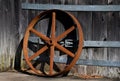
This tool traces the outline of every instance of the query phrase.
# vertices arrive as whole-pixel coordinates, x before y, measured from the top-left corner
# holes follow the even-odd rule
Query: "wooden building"
[[[14,65],[15,53],[18,45],[21,39],[23,38],[25,30],[29,23],[32,19],[36,15],[42,11],[40,10],[28,10],[22,9],[22,3],[31,3],[48,4],[52,4],[73,5],[120,5],[120,0],[0,0],[0,71],[4,71],[13,70]],[[78,19],[82,26],[84,36],[84,40],[87,41],[118,41],[119,43],[120,39],[120,11],[95,11],[73,11],[69,12],[75,15],[74,16]],[[110,64],[114,66],[101,65],[103,66],[95,66],[87,64],[88,65],[76,65],[77,68],[75,68],[78,74],[101,75],[102,76],[103,76],[115,78],[120,78],[120,48],[118,47],[96,47],[85,47],[82,52],[81,59],[87,59],[93,62],[93,60],[102,60],[102,62],[104,62],[108,63],[111,61],[112,63],[117,62],[118,65]],[[74,71],[73,74],[75,74]]]

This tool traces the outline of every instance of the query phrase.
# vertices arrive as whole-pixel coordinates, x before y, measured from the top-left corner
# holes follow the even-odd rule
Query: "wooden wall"
[[[16,48],[18,44],[17,40],[18,41],[19,40],[18,37],[19,39],[18,28],[19,28],[16,22],[15,13],[14,1],[12,0],[0,0],[0,71],[6,71],[13,68],[14,58]]]
[[[65,4],[82,5],[86,4],[85,5],[89,4],[89,5],[93,4],[98,5],[116,4],[120,4],[120,1],[118,0],[20,0],[13,0],[15,1],[9,0],[0,0],[0,17],[1,15],[0,22],[0,66],[0,70],[3,71],[7,70],[8,68],[12,68],[13,64],[14,57],[15,51],[19,41],[21,40],[24,35],[25,29],[29,23],[32,18],[37,14],[41,12],[40,11],[28,10],[22,10],[20,6],[21,6],[20,2],[36,3],[49,4]],[[120,12],[70,12],[76,16],[80,23],[81,23],[84,35],[84,40],[106,41],[120,41],[120,22],[119,24],[120,18]],[[82,54],[80,58],[85,59],[104,60],[116,61],[120,61],[120,48],[84,48],[82,52]],[[77,73],[73,71],[71,72],[74,74],[83,74],[98,75],[110,77],[120,77],[120,68],[116,67],[105,67],[95,66],[77,65],[79,66],[75,66],[75,68],[77,71]]]

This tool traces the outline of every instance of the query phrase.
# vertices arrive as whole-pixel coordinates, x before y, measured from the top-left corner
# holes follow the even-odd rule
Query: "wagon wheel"
[[[26,62],[31,69],[37,74],[43,76],[53,76],[60,75],[64,74],[70,70],[73,65],[75,65],[76,61],[78,60],[82,49],[83,41],[83,35],[81,27],[79,23],[75,17],[69,13],[59,10],[50,10],[40,13],[40,15],[36,16],[30,23],[27,28],[24,36],[23,45],[23,49],[24,57],[26,61]],[[36,52],[31,55],[28,54],[29,48],[28,50],[29,44],[29,38],[31,34],[31,33],[40,38],[44,43]],[[57,67],[59,67],[54,60],[55,55],[55,51],[56,49],[65,55],[67,55],[67,61],[63,69],[59,68]],[[49,25],[47,33],[49,35],[42,34],[44,33],[39,32],[39,30],[35,29],[35,25],[39,22],[48,18],[49,18]],[[65,31],[60,34],[57,37],[56,34],[59,31],[56,31],[56,22],[58,21],[63,24]],[[67,48],[67,47],[61,45],[60,42],[67,39],[71,39],[73,40],[72,43],[73,46]],[[41,68],[39,69],[40,71],[37,70],[36,67],[38,63],[41,63]],[[46,62],[48,65],[49,66],[47,71],[44,70],[45,67],[44,66]],[[35,60],[37,56],[38,58],[36,59],[40,62],[37,63],[33,62],[34,58]],[[77,41],[78,39],[78,43]],[[42,72],[41,70],[42,68]]]

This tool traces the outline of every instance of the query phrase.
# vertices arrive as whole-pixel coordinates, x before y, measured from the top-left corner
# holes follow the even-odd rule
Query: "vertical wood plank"
[[[0,2],[1,7],[0,12],[1,10],[0,15],[1,16],[0,20],[1,24],[0,22],[0,50],[1,48],[0,53],[0,66],[1,64],[0,69],[0,71],[6,71],[10,69],[13,69],[13,65],[15,52],[16,44],[17,42],[15,41],[18,41],[17,34],[18,32],[16,27],[17,27],[15,23],[15,18],[14,5],[14,1],[7,0],[3,0],[1,1]]]
[[[84,40],[92,40],[92,31],[91,33],[92,27],[92,12],[76,12],[76,14],[72,14],[76,16],[81,25],[83,30]],[[85,48],[87,49],[83,49],[82,52],[81,56],[79,57],[82,59],[91,59],[92,53],[92,48]],[[87,74],[87,66],[85,65],[77,65],[79,66],[75,68],[78,68],[76,69],[79,75],[80,74]],[[92,0],[75,0],[74,3],[76,5],[91,5],[92,4]]]
[[[107,16],[106,12],[93,12],[92,17],[92,32],[91,30],[92,34],[92,40],[99,41],[106,41],[107,35]],[[107,59],[107,48],[93,48],[93,52],[92,59],[99,60],[103,60]],[[97,67],[99,66],[95,67],[97,66],[88,66],[91,71],[87,70],[88,74],[92,74],[90,75],[95,74],[102,75],[102,76],[106,75],[106,72],[103,72],[107,70],[107,68]],[[92,0],[92,4],[95,5],[102,5],[107,4],[107,0]]]
[[[108,41],[120,41],[120,31],[119,33],[120,29],[120,12],[109,12],[108,15],[108,28],[107,29],[108,33],[107,31],[108,37]],[[107,52],[108,50],[108,60],[111,61],[120,61],[120,48],[108,48]],[[112,77],[116,77],[116,78],[120,76],[119,74],[120,70],[120,68],[115,67],[113,68],[109,67],[108,70],[108,76]],[[108,4],[113,5],[120,5],[120,1],[118,0],[108,0]]]

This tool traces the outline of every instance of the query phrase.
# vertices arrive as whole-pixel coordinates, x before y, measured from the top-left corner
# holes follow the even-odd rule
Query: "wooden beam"
[[[84,47],[120,47],[120,41],[84,41]]]
[[[116,47],[120,47],[120,41],[84,41],[84,45],[82,46],[87,47],[114,47],[112,48]],[[42,40],[38,37],[30,37],[29,40],[33,42],[36,42],[37,44],[38,40],[40,44],[44,44],[44,42],[42,42]],[[60,42],[64,43],[66,42],[62,41]],[[67,40],[67,39],[66,38],[66,40]]]
[[[92,60],[84,59],[79,59],[76,64],[79,65],[84,65],[97,66],[105,66],[109,67],[107,66],[112,67],[120,67],[120,61],[110,61],[100,60],[96,60],[90,59]],[[55,62],[62,63],[66,63],[67,59],[68,58],[62,57],[55,57],[54,60]]]
[[[28,9],[41,10],[57,9],[59,9],[69,11],[120,11],[120,5],[66,5],[52,4],[36,4],[26,3],[22,3],[22,9]]]

